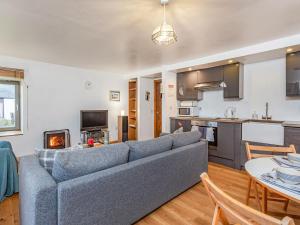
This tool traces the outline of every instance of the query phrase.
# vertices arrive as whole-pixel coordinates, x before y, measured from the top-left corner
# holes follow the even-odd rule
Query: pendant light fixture
[[[152,34],[152,38],[153,42],[159,45],[169,45],[174,43],[177,41],[177,37],[175,32],[173,26],[167,24],[166,19],[166,4],[170,1],[168,0],[161,0],[161,4],[163,5],[164,10],[164,14],[163,23],[157,27],[155,29]]]

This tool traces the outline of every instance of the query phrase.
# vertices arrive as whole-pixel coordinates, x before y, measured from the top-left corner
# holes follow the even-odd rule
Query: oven
[[[217,138],[218,140],[218,124],[217,122],[205,121],[192,120],[191,123],[193,131],[194,130],[196,129],[200,131],[202,135],[202,138],[207,140],[208,142],[209,149],[217,149],[218,143]]]

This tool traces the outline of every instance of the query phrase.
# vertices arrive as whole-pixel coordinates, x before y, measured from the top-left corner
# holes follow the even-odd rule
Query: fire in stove
[[[65,148],[70,147],[70,134],[68,129],[63,130],[49,131],[44,132],[44,148],[53,149],[61,149]]]
[[[50,147],[57,148],[63,146],[64,146],[65,141],[64,140],[64,134],[63,136],[59,135],[55,135],[55,136],[50,137],[49,143]]]

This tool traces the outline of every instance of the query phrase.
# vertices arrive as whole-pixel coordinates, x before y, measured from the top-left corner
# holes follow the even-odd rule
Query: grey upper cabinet
[[[291,97],[296,96],[300,96],[300,52],[294,52],[296,53],[291,53],[286,55],[286,96]]]
[[[213,82],[222,81],[223,79],[223,67],[221,66],[217,66],[219,67],[215,67],[199,70],[198,77],[198,83],[204,83]]]
[[[199,71],[189,71],[191,72],[178,73],[177,76],[177,100],[182,101],[194,101],[201,100],[202,98],[201,92],[195,88],[193,87],[197,84],[198,76]]]
[[[232,64],[226,65],[223,67],[224,77],[224,81],[226,85],[224,89],[224,93],[223,95],[225,99],[242,99],[243,97],[243,66],[242,64],[236,63],[237,64]]]
[[[197,85],[195,84],[204,83],[219,82],[224,81],[226,85],[224,89],[224,99],[242,99],[243,97],[243,64],[235,63],[237,64],[232,64],[204,69],[196,71],[185,72],[177,74],[177,100],[182,101],[193,101],[202,100],[203,96],[203,92],[193,86]]]

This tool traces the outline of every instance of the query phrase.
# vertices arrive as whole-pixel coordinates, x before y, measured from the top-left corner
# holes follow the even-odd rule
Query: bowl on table
[[[289,153],[288,155],[287,153],[288,160],[299,164],[300,166],[300,154],[294,153]]]
[[[291,184],[300,184],[300,171],[294,170],[296,169],[282,167],[278,167],[276,170],[276,172],[277,178],[286,183]]]

